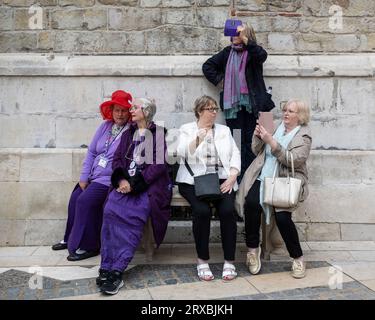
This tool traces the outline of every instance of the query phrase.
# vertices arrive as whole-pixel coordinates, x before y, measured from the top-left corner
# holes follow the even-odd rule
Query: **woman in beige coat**
[[[265,177],[272,177],[276,165],[280,162],[279,176],[283,177],[287,176],[287,169],[291,174],[290,155],[288,165],[286,156],[288,151],[293,155],[295,172],[295,177],[302,181],[302,185],[299,202],[304,201],[308,194],[308,181],[306,163],[310,152],[312,139],[308,125],[309,119],[309,110],[306,104],[299,100],[291,100],[283,107],[283,120],[273,134],[267,132],[265,128],[258,124],[254,132],[252,143],[252,151],[257,156],[245,173],[236,197],[236,207],[239,215],[245,218],[246,243],[248,248],[246,263],[251,274],[256,274],[260,271],[261,265],[260,257],[261,249],[259,245],[260,239],[259,233],[261,222],[261,213],[264,212],[266,216],[266,222],[269,223],[271,213],[275,210],[275,220],[290,256],[293,258],[292,277],[301,278],[305,276],[306,268],[296,228],[291,216],[298,206],[292,208],[284,209],[270,207],[263,203],[263,182]]]

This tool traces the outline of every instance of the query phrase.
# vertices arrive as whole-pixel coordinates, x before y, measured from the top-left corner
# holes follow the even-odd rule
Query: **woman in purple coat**
[[[103,211],[103,205],[108,193],[112,171],[112,162],[114,153],[118,146],[122,135],[128,130],[129,109],[131,105],[132,96],[128,93],[121,90],[117,90],[112,95],[112,99],[101,104],[100,109],[102,116],[105,121],[98,128],[90,145],[82,168],[79,182],[75,187],[71,195],[68,208],[68,217],[64,239],[59,243],[52,246],[52,250],[62,250],[68,248],[69,254],[67,258],[70,261],[76,261],[88,258],[99,254],[100,248],[100,235],[102,223]]]
[[[165,235],[171,212],[170,203],[172,196],[172,182],[169,175],[169,168],[166,162],[165,157],[167,151],[165,137],[165,129],[156,125],[152,120],[156,110],[155,104],[147,99],[140,98],[134,100],[130,109],[133,122],[128,131],[124,133],[114,157],[113,166],[114,170],[111,179],[113,189],[110,193],[104,209],[102,233],[101,264],[97,281],[101,291],[106,294],[116,294],[123,285],[122,274],[132,259],[136,249],[141,240],[145,223],[151,218],[155,243],[159,247]]]

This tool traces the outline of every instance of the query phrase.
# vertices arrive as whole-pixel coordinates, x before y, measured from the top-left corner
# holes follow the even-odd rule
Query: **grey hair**
[[[151,100],[146,98],[136,98],[136,100],[138,100],[142,102],[142,108],[146,121],[147,122],[151,122],[153,119],[156,113],[156,105],[154,100],[152,98]]]

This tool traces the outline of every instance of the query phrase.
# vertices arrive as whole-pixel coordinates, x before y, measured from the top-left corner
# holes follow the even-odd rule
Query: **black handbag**
[[[218,171],[218,167],[219,166],[215,165],[216,172],[202,175],[198,176],[194,176],[194,174],[191,168],[185,158],[185,165],[190,174],[194,179],[195,195],[199,200],[203,200],[208,202],[211,201],[219,200],[222,198],[222,194],[220,190],[220,185]]]

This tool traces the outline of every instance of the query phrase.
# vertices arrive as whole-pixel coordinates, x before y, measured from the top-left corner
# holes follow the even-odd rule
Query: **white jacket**
[[[194,184],[194,179],[188,171],[184,163],[185,156],[189,154],[189,159],[194,161],[188,161],[189,165],[196,176],[202,175],[206,173],[205,156],[204,152],[202,150],[203,146],[206,142],[205,140],[201,143],[199,145],[194,154],[190,154],[189,145],[193,139],[195,139],[199,130],[196,121],[182,125],[180,128],[179,140],[177,148],[177,155],[181,158],[178,173],[177,171],[176,182],[186,183],[192,185]],[[219,157],[222,163],[224,169],[228,176],[230,175],[230,169],[235,167],[240,173],[241,167],[241,156],[237,146],[228,127],[221,124],[215,124],[215,128],[214,143]],[[233,188],[235,192],[238,188],[237,181]]]

